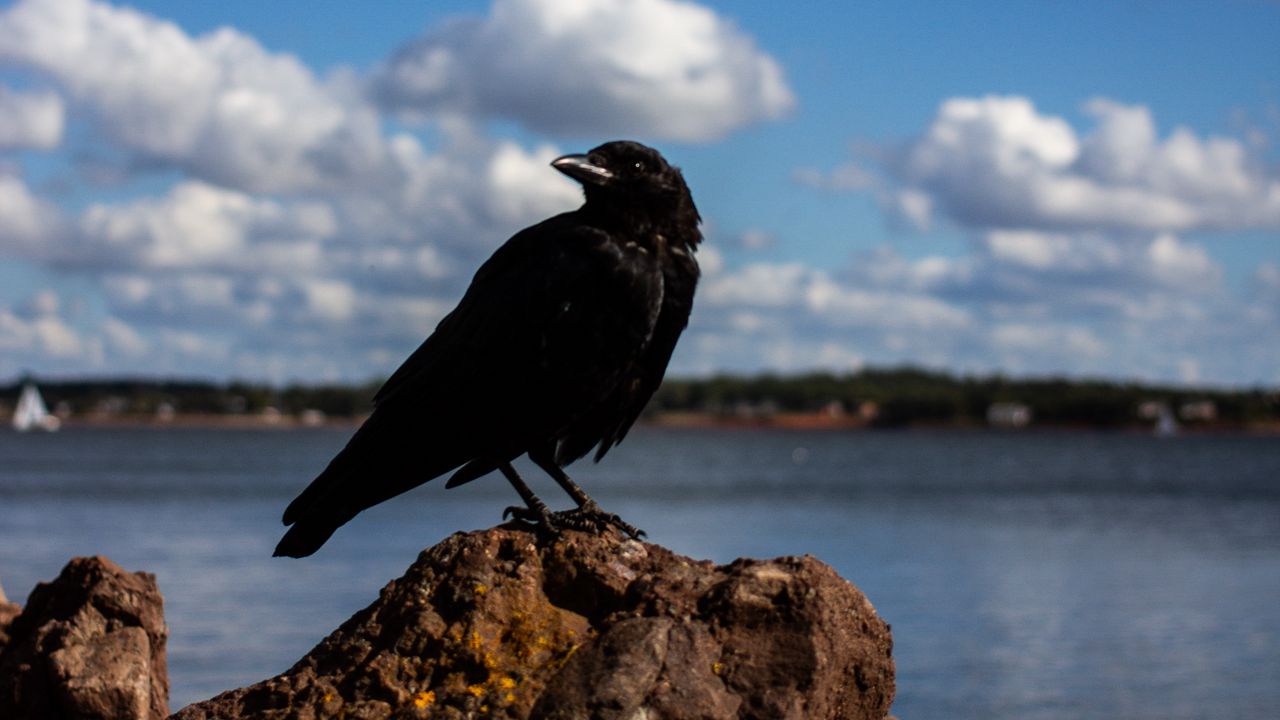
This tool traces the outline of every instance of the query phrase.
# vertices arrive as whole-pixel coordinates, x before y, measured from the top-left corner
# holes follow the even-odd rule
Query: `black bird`
[[[693,255],[701,240],[700,219],[683,176],[656,151],[636,142],[615,140],[585,154],[560,157],[551,166],[584,185],[585,203],[577,210],[553,217],[514,235],[479,268],[462,300],[375,395],[373,413],[328,466],[286,509],[282,521],[291,526],[273,554],[302,558],[315,552],[335,530],[363,510],[453,470],[447,488],[469,482],[496,469],[502,472],[521,496],[525,506],[508,508],[507,513],[553,530],[567,527],[601,532],[611,525],[635,537],[641,532],[601,508],[561,469],[595,449],[596,460],[621,441],[661,382],[677,341],[687,324],[700,271]],[[525,453],[574,499],[575,510],[552,513],[518,476],[510,463]]]

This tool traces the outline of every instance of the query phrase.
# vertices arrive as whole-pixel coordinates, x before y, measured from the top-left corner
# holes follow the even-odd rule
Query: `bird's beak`
[[[559,157],[551,163],[553,167],[568,176],[584,184],[601,185],[613,178],[613,174],[607,169],[589,162],[587,155],[579,154],[572,154]]]

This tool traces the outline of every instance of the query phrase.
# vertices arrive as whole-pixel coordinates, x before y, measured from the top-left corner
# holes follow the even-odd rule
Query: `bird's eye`
[[[634,162],[633,168],[636,172],[640,173],[644,172],[646,168],[645,164],[641,161]]]

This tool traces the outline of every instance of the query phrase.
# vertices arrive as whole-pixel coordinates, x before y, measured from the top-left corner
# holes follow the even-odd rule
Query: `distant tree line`
[[[924,424],[985,424],[989,407],[997,403],[1015,403],[1028,407],[1037,424],[1115,427],[1145,422],[1136,412],[1143,403],[1161,403],[1175,409],[1189,403],[1212,403],[1215,424],[1239,426],[1280,421],[1280,394],[1274,389],[1231,390],[1060,378],[1016,379],[1000,376],[960,376],[908,367],[867,369],[851,374],[813,373],[794,375],[721,375],[700,379],[667,379],[649,407],[651,412],[709,412],[729,415],[752,408],[781,412],[818,412],[836,403],[848,413],[871,404],[870,424],[885,426]]]
[[[1137,414],[1142,403],[1161,403],[1175,410],[1191,402],[1213,405],[1212,425],[1229,426],[1280,423],[1280,392],[1273,388],[1241,389],[1199,388],[1063,378],[1015,379],[1002,376],[960,376],[908,367],[869,369],[850,374],[816,373],[789,375],[720,375],[704,378],[668,378],[649,405],[648,414],[697,413],[721,416],[824,412],[866,413],[869,423],[880,426],[984,424],[993,403],[1014,403],[1028,408],[1036,424],[1111,427],[1147,422]],[[334,418],[357,417],[369,412],[380,380],[357,384],[293,384],[281,387],[258,383],[139,379],[40,380],[39,386],[48,406],[76,416],[98,413],[144,416],[164,411],[185,414],[248,414],[274,411],[290,415],[315,410]],[[0,401],[12,408],[21,387],[21,381],[0,389]]]

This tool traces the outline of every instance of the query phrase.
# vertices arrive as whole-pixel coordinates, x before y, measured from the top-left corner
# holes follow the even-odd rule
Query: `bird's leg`
[[[525,507],[515,506],[507,507],[503,513],[503,518],[511,517],[519,520],[536,524],[551,530],[556,530],[556,523],[551,512],[544,502],[539,499],[517,473],[512,465],[508,462],[499,464],[499,469],[515,489],[525,503]]]
[[[617,515],[605,511],[552,460],[539,453],[529,453],[533,462],[550,475],[570,496],[578,506],[575,510],[553,513],[556,523],[574,529],[600,533],[607,527],[615,527],[633,539],[638,539],[646,536],[643,531],[625,522]]]

